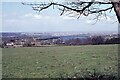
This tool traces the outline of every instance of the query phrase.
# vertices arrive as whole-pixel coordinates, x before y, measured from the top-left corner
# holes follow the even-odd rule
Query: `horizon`
[[[55,32],[0,32],[1,33],[29,33],[36,34],[43,33],[41,34],[45,33],[49,33],[47,34],[54,33],[72,33],[75,34],[73,33],[81,34],[79,33],[84,34],[111,34],[115,33],[119,34],[119,32],[117,31],[93,31],[87,32],[75,31],[67,31],[61,32],[57,31]]]

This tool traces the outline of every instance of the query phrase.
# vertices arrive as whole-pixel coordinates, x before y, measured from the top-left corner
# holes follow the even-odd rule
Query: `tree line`
[[[107,40],[105,37],[101,36],[92,36],[94,37],[83,39],[78,38],[74,39],[71,39],[63,41],[64,40],[58,40],[54,43],[60,45],[69,45],[67,46],[74,45],[72,46],[77,45],[95,45],[108,44],[120,44],[120,37],[107,38]]]

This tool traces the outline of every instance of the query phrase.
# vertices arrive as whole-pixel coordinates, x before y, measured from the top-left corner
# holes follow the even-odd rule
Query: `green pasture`
[[[94,73],[104,74],[111,75],[117,75],[118,69],[117,71],[118,63],[118,45],[116,44],[114,45],[91,45],[73,46],[63,46],[45,47],[30,47],[12,48],[3,48],[2,51],[2,74],[4,78],[47,78],[52,77],[50,78],[67,77],[72,77],[75,75],[79,77],[83,77],[85,75],[90,75]]]

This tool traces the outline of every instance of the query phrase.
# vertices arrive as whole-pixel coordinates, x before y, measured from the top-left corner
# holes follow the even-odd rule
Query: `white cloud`
[[[62,16],[62,19],[67,20],[73,20],[78,19],[76,17],[72,17],[66,16]]]
[[[50,16],[37,14],[27,13],[29,14],[25,14],[24,17],[24,18],[28,18],[37,19],[49,19],[55,16]]]
[[[116,21],[117,21],[117,20],[116,16],[101,16],[99,19],[100,21],[105,22],[111,22],[109,23],[113,22],[112,23]]]
[[[24,17],[27,18],[40,19],[42,18],[42,16],[37,14],[27,13],[29,14],[25,14]]]
[[[87,20],[86,23],[88,23],[88,24],[93,22],[91,20]]]
[[[64,16],[59,17],[61,16],[53,16],[43,15],[37,14],[27,13],[29,14],[25,14],[24,17],[25,18],[40,19],[43,19],[41,20],[46,19],[51,19],[49,20],[53,19],[57,19],[68,20],[73,20],[78,19],[76,17]]]
[[[29,14],[25,14],[24,17],[32,17],[34,15],[31,13],[27,13]]]
[[[17,17],[13,15],[11,19],[11,17],[8,17],[4,16],[3,25],[4,23],[4,31],[19,31],[17,30],[22,31],[39,31],[37,32],[42,31],[42,32],[51,31],[100,31],[101,30],[108,31],[106,30],[110,31],[118,29],[118,28],[112,27],[117,25],[115,24],[109,24],[112,23],[112,22],[110,21],[115,19],[115,16],[114,19],[111,19],[111,17],[107,17],[108,19],[108,21],[106,21],[104,17],[101,17],[101,20],[97,22],[93,27],[92,23],[93,25],[96,21],[97,20],[93,20],[94,16],[86,16],[88,17],[82,16],[78,19],[76,18],[78,17],[70,17],[66,15],[61,16],[41,14],[33,13],[29,13],[22,15],[18,15],[18,17]],[[101,26],[105,26],[107,25],[107,27],[103,29]],[[108,22],[110,23],[108,24],[105,23]]]
[[[100,20],[106,20],[108,21],[113,20],[108,16],[104,17],[106,16],[102,16],[101,15]]]
[[[33,17],[36,19],[41,19],[43,17],[40,15],[34,15]]]
[[[105,24],[108,23],[110,24],[116,21],[117,21],[117,20],[116,16],[108,16],[110,15],[106,16],[101,16],[97,19],[95,15],[93,16],[94,15],[90,15],[90,17],[89,15],[87,19],[86,17],[85,23],[89,24],[93,24],[97,22],[97,23],[100,22]]]

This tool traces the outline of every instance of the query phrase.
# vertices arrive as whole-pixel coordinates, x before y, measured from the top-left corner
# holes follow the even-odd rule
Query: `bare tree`
[[[120,24],[120,0],[112,0],[112,4],[114,8],[114,10],[116,14],[117,18]]]
[[[59,3],[61,2],[56,2],[52,1],[47,3],[43,2],[45,3],[39,2],[41,3],[21,3],[24,5],[31,5],[34,11],[35,10],[39,12],[48,8],[52,6],[55,7],[53,6],[57,6],[60,11],[61,9],[61,14],[59,15],[63,15],[65,13],[69,12],[69,14],[74,14],[76,11],[78,18],[82,15],[87,16],[91,14],[95,14],[96,15],[96,19],[100,18],[99,17],[104,15],[105,17],[107,14],[109,10],[109,12],[113,11],[115,12],[119,23],[120,23],[120,0],[112,0],[100,1],[92,0],[86,1],[86,2],[82,0],[83,1],[79,0],[68,0],[64,2]],[[106,5],[108,6],[105,6]]]

